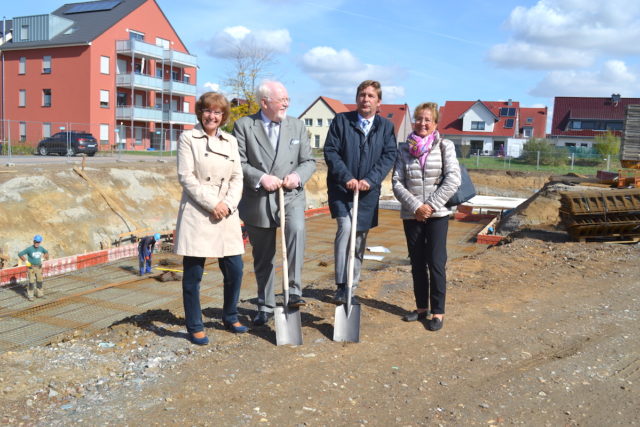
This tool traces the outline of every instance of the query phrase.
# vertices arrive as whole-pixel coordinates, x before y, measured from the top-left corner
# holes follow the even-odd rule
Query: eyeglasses
[[[277,99],[273,98],[266,98],[273,101],[279,104],[289,104],[291,101],[291,99],[287,97],[285,97],[283,98]]]
[[[203,112],[201,113],[206,114],[204,113],[218,117],[221,117],[223,114],[224,113],[220,111],[208,110],[210,109],[206,109],[201,111]]]

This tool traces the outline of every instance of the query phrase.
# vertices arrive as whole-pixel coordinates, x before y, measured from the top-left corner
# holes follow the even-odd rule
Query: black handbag
[[[451,207],[456,206],[468,201],[476,195],[476,191],[465,166],[463,165],[459,165],[460,169],[461,179],[461,183],[456,192],[449,200],[445,205],[447,207]]]

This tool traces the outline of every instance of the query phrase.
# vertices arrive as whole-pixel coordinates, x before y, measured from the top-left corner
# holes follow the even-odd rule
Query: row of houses
[[[58,131],[79,130],[91,132],[100,143],[102,149],[117,146],[130,150],[151,148],[173,149],[180,133],[194,125],[197,75],[197,58],[190,53],[155,0],[100,0],[65,4],[49,14],[16,17],[2,23],[0,45],[2,59],[0,96],[2,100],[0,113],[4,126],[0,126],[0,140],[18,140],[33,143]],[[439,132],[456,143],[461,155],[469,152],[490,155],[499,154],[518,156],[524,143],[531,138],[549,138],[558,146],[590,148],[598,134],[609,131],[619,136],[623,127],[625,108],[628,104],[640,104],[640,98],[623,98],[615,94],[608,98],[555,97],[550,135],[546,133],[548,108],[525,108],[517,101],[446,101],[440,108]],[[357,106],[321,95],[299,117],[307,126],[312,147],[322,148],[331,120],[338,113],[355,110]],[[379,114],[393,122],[398,140],[403,141],[411,131],[412,109],[406,104],[381,104]]]
[[[551,133],[546,133],[548,111],[546,107],[536,108],[521,107],[519,102],[510,100],[504,101],[447,101],[439,110],[439,132],[445,137],[453,141],[460,154],[501,155],[519,157],[524,143],[533,138],[546,138],[559,147],[581,148],[590,149],[595,142],[595,137],[609,131],[619,137],[623,129],[626,106],[632,104],[640,104],[640,98],[623,98],[614,93],[611,97],[555,97]],[[312,146],[316,148],[322,148],[330,123],[337,113],[356,110],[355,104],[345,104],[335,99],[320,96],[298,117],[304,121],[308,129]],[[394,123],[397,139],[403,142],[411,131],[412,112],[408,104],[381,104],[379,114],[389,119]]]

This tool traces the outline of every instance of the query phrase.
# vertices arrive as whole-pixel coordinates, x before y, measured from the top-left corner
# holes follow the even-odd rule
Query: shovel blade
[[[337,342],[359,342],[360,328],[360,305],[351,304],[349,310],[349,305],[344,304],[336,307],[335,314],[335,320],[333,340]]]
[[[303,345],[301,325],[301,318],[299,309],[294,309],[286,307],[277,306],[274,313],[276,332],[276,343],[278,346],[283,345]]]

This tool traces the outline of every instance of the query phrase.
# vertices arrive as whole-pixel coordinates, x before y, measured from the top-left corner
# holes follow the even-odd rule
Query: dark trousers
[[[184,271],[182,285],[183,291],[183,299],[186,325],[188,333],[194,333],[205,330],[202,320],[200,300],[200,283],[203,275],[205,262],[206,258],[185,256],[183,259],[183,269]],[[223,309],[223,321],[232,324],[238,321],[237,312],[237,305],[242,281],[243,271],[243,263],[241,255],[218,258],[219,267],[223,275],[223,292],[224,296]]]
[[[435,314],[444,314],[445,310],[446,282],[446,270],[447,252],[446,247],[449,217],[431,218],[424,222],[415,220],[404,220],[404,229],[411,263],[415,300],[418,309],[426,309],[430,307],[431,312]]]

